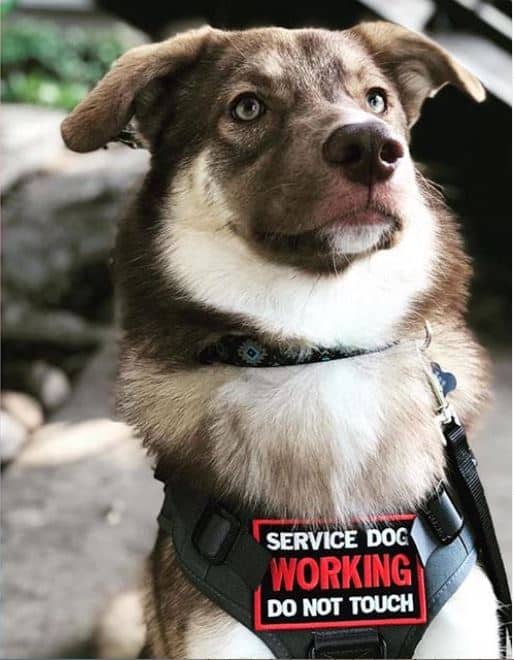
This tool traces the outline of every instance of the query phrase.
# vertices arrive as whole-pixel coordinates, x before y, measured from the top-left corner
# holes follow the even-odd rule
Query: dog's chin
[[[397,230],[397,223],[392,220],[389,221],[385,219],[381,222],[359,223],[345,223],[342,227],[337,226],[328,228],[324,232],[325,237],[330,246],[331,252],[348,257],[368,253],[380,249],[384,249],[390,246],[393,236]]]
[[[377,211],[355,214],[333,219],[312,230],[295,234],[285,234],[269,232],[256,232],[252,237],[252,244],[262,254],[276,262],[295,266],[307,271],[319,273],[339,273],[353,261],[361,256],[368,255],[376,251],[389,248],[397,241],[402,224],[398,217]]]

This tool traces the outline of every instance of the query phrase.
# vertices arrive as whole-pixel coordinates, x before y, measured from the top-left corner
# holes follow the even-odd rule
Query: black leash
[[[442,424],[442,429],[446,442],[446,449],[451,483],[455,484],[462,505],[467,515],[477,539],[478,545],[482,552],[483,562],[499,603],[499,617],[501,625],[501,631],[502,652],[505,657],[506,649],[507,633],[512,643],[512,607],[511,596],[507,577],[486,496],[477,471],[477,462],[469,446],[464,428],[453,418],[450,421]]]
[[[502,657],[506,657],[507,634],[512,644],[512,605],[509,585],[492,518],[483,487],[477,469],[477,461],[469,445],[464,427],[460,423],[457,415],[453,407],[446,398],[448,381],[453,379],[455,386],[456,381],[452,374],[443,372],[438,364],[432,363],[430,368],[425,368],[426,375],[438,405],[436,412],[444,440],[450,482],[455,489],[475,537],[481,553],[481,558],[486,572],[492,585],[499,604],[498,612],[500,624],[500,636]],[[426,323],[427,341],[425,348],[429,346],[431,335],[430,326]]]

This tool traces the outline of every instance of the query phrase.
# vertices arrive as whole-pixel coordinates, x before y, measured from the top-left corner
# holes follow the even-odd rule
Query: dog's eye
[[[384,92],[377,89],[373,89],[368,92],[366,99],[368,105],[372,111],[377,114],[381,114],[385,111],[387,107],[386,96]]]
[[[253,94],[244,94],[237,99],[233,105],[231,113],[234,119],[247,122],[255,120],[263,114],[265,107],[263,103]]]

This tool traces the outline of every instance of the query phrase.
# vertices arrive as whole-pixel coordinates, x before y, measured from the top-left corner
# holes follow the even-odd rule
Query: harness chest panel
[[[344,530],[334,525],[320,525],[314,521],[305,521],[274,519],[255,519],[252,525],[253,537],[272,555],[269,565],[260,585],[255,589],[253,604],[254,627],[255,631],[278,630],[345,628],[368,626],[424,624],[427,620],[424,571],[410,533],[416,515],[396,515],[381,517],[367,522],[365,526],[358,522]]]
[[[262,639],[279,658],[332,657],[362,657],[411,657],[427,626],[462,583],[475,563],[477,556],[473,534],[442,486],[416,514],[381,518],[341,528],[317,521],[271,520],[241,513],[237,515],[178,480],[167,480],[165,497],[159,520],[161,530],[172,537],[175,556],[186,576],[198,589]],[[364,645],[371,655],[361,655]]]

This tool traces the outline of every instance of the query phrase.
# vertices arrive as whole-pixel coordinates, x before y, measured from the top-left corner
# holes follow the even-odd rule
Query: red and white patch
[[[257,519],[253,521],[253,537],[273,554],[270,564],[261,584],[254,593],[254,630],[273,630],[335,628],[366,626],[422,624],[427,621],[424,571],[409,533],[415,516],[411,514],[378,517],[363,525],[357,522],[354,527],[343,529],[328,523],[321,526],[313,521],[276,519]]]

